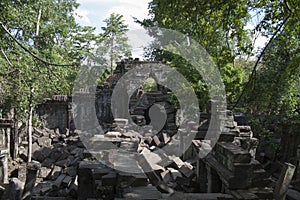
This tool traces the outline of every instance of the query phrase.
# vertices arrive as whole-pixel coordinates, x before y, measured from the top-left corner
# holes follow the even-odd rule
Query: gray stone
[[[62,186],[66,187],[70,187],[71,183],[72,183],[73,179],[72,177],[67,175],[67,177],[66,175],[62,182]]]
[[[60,174],[53,183],[52,187],[55,189],[57,189],[61,187],[64,179],[66,176],[65,174]]]
[[[115,172],[111,172],[103,176],[102,177],[102,185],[105,186],[115,186],[117,183],[117,174]]]
[[[41,137],[37,139],[38,144],[42,147],[51,147],[51,139],[48,137]]]
[[[51,171],[52,170],[46,167],[41,167],[38,173],[38,177],[40,178],[44,178],[48,177],[49,173],[50,174]]]

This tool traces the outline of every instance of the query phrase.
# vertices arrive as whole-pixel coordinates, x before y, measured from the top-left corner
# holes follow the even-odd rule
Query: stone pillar
[[[300,178],[300,145],[298,145],[297,148],[297,161],[296,172],[295,170],[296,175],[296,177],[295,175],[296,179]]]
[[[1,173],[0,171],[1,175],[1,183],[6,184],[8,184],[9,183],[8,178],[8,154],[6,153],[4,153],[0,155],[0,159]]]
[[[274,199],[277,200],[285,200],[286,194],[291,181],[295,170],[295,166],[289,163],[284,163],[284,165],[281,172],[280,176],[277,182],[276,186],[274,190]]]
[[[84,200],[90,198],[94,198],[94,183],[92,170],[89,164],[85,162],[81,162],[79,165],[78,174],[78,200]]]
[[[41,168],[41,164],[40,163],[36,161],[33,161],[27,164],[26,180],[25,185],[23,192],[23,195],[22,199],[25,200],[29,200],[31,199],[32,191],[35,185],[37,173],[40,168]]]
[[[5,200],[9,199],[10,200],[21,200],[22,198],[22,193],[24,185],[25,184],[16,178],[11,178],[11,179],[8,186],[6,191],[4,193],[1,199]]]
[[[199,189],[201,193],[205,193],[207,190],[207,172],[206,165],[202,159],[198,159],[197,162],[197,181],[199,184]]]
[[[222,183],[218,175],[214,169],[207,165],[206,167],[207,169],[207,193],[217,193],[221,192],[222,188]]]

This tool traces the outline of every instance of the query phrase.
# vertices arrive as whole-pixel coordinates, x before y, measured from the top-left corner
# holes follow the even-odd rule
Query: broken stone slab
[[[52,186],[54,189],[57,189],[61,187],[64,179],[66,176],[65,174],[60,174],[53,183]]]
[[[149,185],[150,186],[140,187],[134,187],[125,189],[123,193],[123,198],[128,199],[144,200],[155,199],[161,199],[162,197],[161,193],[153,186]]]
[[[36,151],[40,151],[41,148],[35,141],[32,145],[32,153],[35,153]]]
[[[241,178],[240,176],[234,176],[234,174],[227,168],[222,164],[219,163],[216,159],[211,156],[207,156],[205,159],[206,163],[207,164],[217,172],[220,178],[224,184],[228,189],[242,189],[249,188],[251,185],[251,174],[250,174],[246,177]]]
[[[56,161],[50,158],[46,158],[42,163],[42,166],[45,167],[50,168],[55,162]]]
[[[235,137],[238,135],[232,132],[222,132],[219,137],[218,142],[233,142],[235,138]]]
[[[251,187],[257,188],[270,187],[274,186],[275,184],[273,179],[271,178],[263,178],[259,179],[253,180],[252,181]]]
[[[9,182],[8,188],[7,188],[2,197],[3,200],[10,199],[14,200],[21,199],[22,199],[23,188],[24,186],[24,182],[21,182],[19,179],[15,178],[11,178]]]
[[[30,200],[31,198],[33,189],[35,184],[38,171],[41,167],[41,164],[39,162],[35,161],[32,161],[27,164],[27,166],[26,179],[24,188],[22,196],[22,199],[26,200]]]
[[[62,160],[55,162],[55,165],[62,167],[65,167],[63,168],[70,166],[70,163],[73,162],[71,161],[75,159],[73,158],[74,159],[68,157],[67,159]]]
[[[39,127],[35,127],[34,130],[34,132],[40,136],[45,136],[49,137],[49,133],[50,134],[46,129],[43,129]]]
[[[251,156],[249,152],[236,145],[232,143],[217,142],[216,147],[217,152],[218,152],[224,155],[228,158],[229,162],[234,163],[250,163],[251,161]]]
[[[102,185],[105,186],[115,186],[117,183],[117,174],[115,172],[111,171],[111,172],[103,176],[102,177]]]
[[[140,174],[135,174],[124,172],[118,172],[118,184],[119,182],[122,188],[131,187],[147,186],[148,184],[148,179],[146,175],[144,173]]]
[[[66,174],[72,177],[75,177],[77,174],[77,167],[71,166],[70,166],[66,168],[65,167],[64,171]]]
[[[152,152],[149,150],[145,148],[144,150],[139,154],[144,155],[145,159],[150,163],[152,164],[156,164],[162,161],[161,157],[157,154]]]
[[[256,195],[247,190],[232,190],[230,191],[231,195],[235,198],[233,199],[242,200],[261,200]]]
[[[115,138],[123,136],[122,135],[122,133],[115,131],[111,131],[106,133],[105,134],[106,137],[110,137]]]
[[[40,178],[44,178],[48,177],[49,173],[50,175],[51,169],[46,167],[41,167],[38,173],[38,177]]]
[[[287,197],[287,200],[299,200],[300,194],[300,192],[297,191],[292,189],[288,189],[286,197]]]
[[[189,193],[177,192],[176,190],[176,192],[170,195],[166,194],[162,194],[163,198],[163,199],[170,200],[220,200],[218,199],[227,200],[234,200],[234,199],[231,194],[213,193]]]
[[[51,147],[51,139],[48,137],[44,137],[46,136],[42,137],[41,137],[37,139],[37,144],[38,142],[39,146],[44,147]]]
[[[78,147],[74,149],[70,152],[70,154],[76,156],[74,157],[79,157],[82,153],[84,150],[84,148],[78,148]]]
[[[124,132],[123,131],[122,136],[129,138],[134,138],[134,137],[138,138],[142,137],[141,134],[135,131],[129,130],[131,131]]]
[[[89,198],[93,198],[94,196],[94,188],[93,179],[94,181],[93,174],[93,170],[105,166],[99,161],[82,161],[79,163],[78,170],[78,200],[85,200]]]
[[[49,154],[49,158],[50,158],[55,161],[56,161],[61,157],[63,153],[62,149],[58,148],[52,150],[50,156]]]
[[[194,171],[191,169],[186,165],[182,165],[179,169],[179,170],[185,177],[190,178],[190,179],[194,177],[195,175]]]
[[[137,152],[138,147],[138,143],[134,142],[124,141],[122,143],[121,141],[120,148],[123,150],[129,152]]]
[[[186,164],[180,159],[180,158],[175,156],[171,156],[170,158],[173,162],[167,167],[172,167],[176,169],[178,169],[184,165]]]
[[[240,131],[241,132],[250,132],[251,130],[251,126],[239,126],[241,125],[237,126],[237,127]]]
[[[257,196],[259,196],[257,197],[261,200],[262,199],[274,199],[273,189],[271,188],[265,187],[261,187],[263,188],[250,188],[249,191]]]
[[[119,124],[124,125],[128,125],[128,119],[120,118],[115,118],[114,120],[116,124],[117,122],[118,126]]]
[[[34,152],[33,154],[33,158],[38,161],[42,163],[51,153],[52,149],[51,148],[43,147],[45,148],[41,148],[40,150]]]
[[[167,144],[171,139],[167,133],[163,133],[162,136],[162,142],[165,144]]]
[[[168,168],[170,167],[167,168],[171,175],[173,180],[176,180],[178,176],[179,177],[183,177],[183,175],[177,170],[173,168]]]
[[[160,148],[163,147],[164,143],[160,141],[159,137],[156,135],[153,137],[152,144],[152,145],[156,145],[155,146]]]
[[[62,169],[60,166],[53,165],[52,167],[51,174],[50,172],[49,177],[51,180],[55,180],[61,173]]]
[[[52,183],[48,181],[43,181],[45,182],[39,183],[34,187],[33,192],[34,195],[44,195],[52,189]],[[34,197],[31,198],[34,199]]]
[[[167,170],[165,171],[161,173],[160,172],[161,179],[162,177],[163,182],[168,183],[171,181],[173,181],[172,175],[171,174],[169,170]]]
[[[70,176],[66,175],[62,182],[62,186],[69,188],[73,180],[74,179]]]
[[[23,163],[19,165],[18,170],[18,180],[19,180],[24,183],[25,183],[26,179],[26,163]]]
[[[275,200],[278,200],[285,199],[287,191],[290,184],[296,168],[295,166],[289,163],[284,163],[281,173],[277,182],[276,186],[274,190],[274,196]]]
[[[93,176],[95,180],[101,180],[103,176],[111,172],[112,170],[111,168],[105,167],[100,167],[92,170]]]

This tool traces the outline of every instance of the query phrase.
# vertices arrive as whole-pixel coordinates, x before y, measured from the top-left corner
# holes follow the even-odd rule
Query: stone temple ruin
[[[274,189],[283,192],[282,182],[277,184],[270,178],[271,174],[266,172],[260,162],[255,159],[255,153],[258,141],[253,135],[250,126],[237,123],[232,112],[223,107],[222,98],[217,97],[210,100],[207,113],[200,113],[200,121],[199,125],[192,121],[187,122],[183,127],[177,128],[178,112],[168,96],[170,90],[158,83],[156,91],[143,91],[139,88],[124,102],[129,101],[128,109],[130,116],[119,110],[119,117],[115,117],[111,108],[113,92],[119,80],[130,70],[143,65],[151,66],[151,63],[132,60],[125,62],[120,62],[114,72],[104,84],[96,87],[95,94],[90,94],[88,89],[74,95],[82,95],[77,102],[77,108],[73,112],[85,114],[83,119],[78,120],[72,111],[72,99],[64,96],[55,96],[51,99],[46,99],[39,107],[37,112],[43,120],[46,127],[34,128],[33,159],[37,161],[31,168],[22,163],[16,171],[17,181],[12,180],[11,184],[17,186],[9,189],[4,193],[4,198],[13,200],[11,192],[19,196],[29,191],[30,199],[182,199],[248,199],[274,199],[280,192],[274,194]],[[92,96],[93,101],[96,109],[97,123],[91,122],[89,118],[89,108],[86,98]],[[154,123],[156,115],[151,115],[151,107],[161,112],[163,123]],[[80,130],[81,124],[76,123],[76,120],[81,123],[97,124],[89,130]],[[220,137],[207,139],[206,135],[210,131],[217,131]],[[222,128],[210,130],[210,126],[217,121],[222,121]],[[24,147],[20,147],[19,156],[26,157],[26,143],[22,143]],[[35,182],[35,186],[28,184],[30,180]],[[192,134],[190,143],[183,142],[189,139]]]

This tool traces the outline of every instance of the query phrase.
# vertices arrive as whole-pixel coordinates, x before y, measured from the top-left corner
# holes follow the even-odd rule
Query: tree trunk
[[[16,113],[15,112],[14,119],[14,127],[13,131],[14,129],[13,136],[13,156],[12,154],[13,159],[15,159],[18,157],[19,147],[18,149],[19,145],[19,137],[18,130],[19,132],[18,125],[18,118]]]
[[[36,28],[36,36],[40,35],[39,34],[40,21],[41,17],[41,13],[42,13],[41,9],[39,9],[37,21]]]
[[[34,89],[32,86],[30,89],[30,95],[29,106],[28,121],[28,125],[27,129],[28,135],[28,163],[31,162],[32,154],[32,123],[33,107],[33,103]]]

